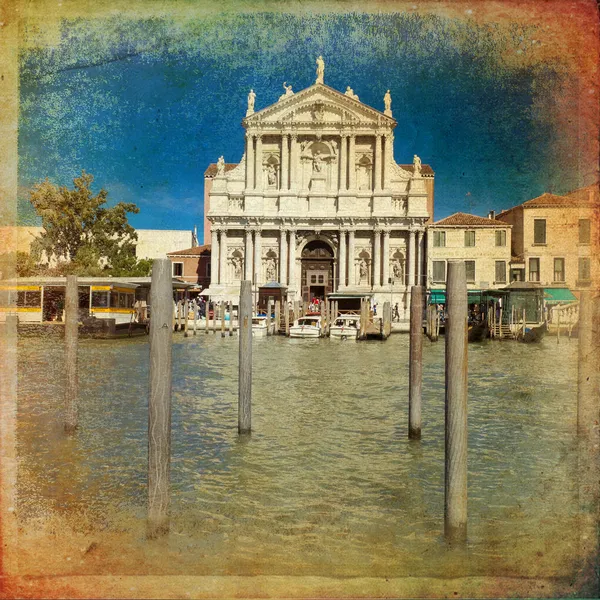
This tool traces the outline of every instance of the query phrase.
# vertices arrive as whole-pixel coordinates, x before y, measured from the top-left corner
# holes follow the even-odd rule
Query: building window
[[[475,231],[465,231],[465,247],[474,247],[475,245]]]
[[[437,283],[442,283],[446,281],[446,271],[445,269],[446,265],[445,261],[432,261],[433,271],[433,281]]]
[[[540,282],[540,258],[529,258],[529,282]]]
[[[17,291],[17,307],[41,308],[41,291]]]
[[[114,308],[118,307],[119,301],[119,293],[114,290],[110,292],[110,308]]]
[[[182,277],[183,275],[183,263],[179,262],[174,262],[173,265],[173,276],[176,277]]]
[[[580,257],[579,260],[578,277],[579,281],[586,282],[590,281],[591,274],[590,263],[590,257]]]
[[[324,282],[324,275],[319,275],[318,278],[318,282],[319,284],[323,284]]]
[[[538,244],[545,245],[546,243],[546,219],[534,219],[534,244]]]
[[[554,282],[565,282],[565,258],[554,258]]]
[[[504,230],[497,230],[495,233],[495,245],[499,247],[501,246],[502,247],[506,246],[506,231]]]
[[[91,300],[93,308],[107,308],[109,304],[108,299],[108,291],[93,291]]]
[[[446,232],[444,231],[433,231],[433,246],[436,247],[445,247],[446,245]]]
[[[506,283],[506,261],[495,261],[495,283]]]
[[[317,276],[315,275],[311,275],[311,284],[316,284],[317,282]]]
[[[591,224],[590,219],[579,219],[579,244],[589,244],[590,242],[591,233],[590,224]]]
[[[475,281],[475,261],[467,260],[465,263],[466,281],[472,283]]]
[[[524,282],[525,280],[525,269],[523,268],[511,268],[510,272],[511,274],[511,281],[519,281]]]

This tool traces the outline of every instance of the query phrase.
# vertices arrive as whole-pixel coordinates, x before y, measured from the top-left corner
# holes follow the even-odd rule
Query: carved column
[[[296,276],[295,272],[296,258],[296,229],[290,229],[289,244],[289,286],[294,289],[296,289]]]
[[[227,230],[223,227],[220,234],[220,242],[219,277],[219,283],[222,284],[228,283],[227,279]]]
[[[211,284],[215,284],[219,282],[219,248],[218,233],[218,229],[213,225],[211,232]]]
[[[346,237],[347,229],[340,229],[339,236],[338,270],[339,276],[339,288],[345,288],[346,286],[347,260],[346,259]]]
[[[252,235],[252,230],[248,227],[245,232],[245,279],[251,281],[252,281],[253,250]]]
[[[349,153],[348,157],[349,163],[349,190],[356,190],[356,168],[355,145],[355,135],[351,134],[349,138]]]
[[[380,287],[381,283],[381,229],[375,229],[373,233],[373,288]]]
[[[389,252],[390,230],[384,230],[383,235],[382,265],[383,269],[383,284],[384,286],[388,285],[389,276],[389,267],[390,263],[389,256]]]
[[[282,227],[280,231],[280,235],[279,270],[279,282],[286,287],[287,283],[287,270],[288,256],[287,235],[287,231]]]
[[[254,252],[254,280],[257,287],[262,283],[262,245],[261,232],[259,228],[255,229]]]
[[[347,260],[348,264],[348,286],[352,287],[356,285],[355,276],[355,233],[354,229],[350,229],[348,233],[348,256]]]
[[[281,158],[280,181],[280,189],[285,191],[289,189],[288,180],[289,182],[289,139],[288,134],[283,133],[281,140]]]
[[[417,255],[416,278],[416,285],[423,285],[422,279],[423,267],[422,268],[423,256],[423,232],[419,230],[417,233]]]
[[[290,136],[291,140],[290,155],[290,189],[295,190],[297,187],[297,173],[298,153],[297,138],[297,134],[293,133]]]
[[[384,136],[383,159],[382,168],[383,166],[382,185],[383,189],[388,189],[390,184],[390,173],[391,151],[393,140],[392,134],[388,134]]]
[[[339,191],[347,191],[347,152],[348,136],[342,133],[340,141],[340,163],[339,186]]]
[[[251,133],[246,133],[246,188],[252,190],[255,186],[255,179],[254,175],[255,171],[254,143],[254,135]]]
[[[263,160],[262,143],[262,135],[257,133],[256,138],[256,148],[255,165],[256,163],[255,172],[255,189],[259,191],[263,190],[263,177],[264,179],[262,160]]]
[[[375,137],[374,165],[374,191],[381,191],[382,169],[382,137],[379,133]]]
[[[408,262],[408,286],[415,286],[415,231],[411,229],[409,232],[409,243],[407,260]]]

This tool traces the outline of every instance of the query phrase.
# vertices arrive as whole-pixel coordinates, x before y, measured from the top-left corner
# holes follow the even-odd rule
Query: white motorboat
[[[252,333],[253,337],[267,337],[267,320],[266,316],[259,315],[252,317]],[[270,326],[270,335],[273,335],[275,332],[275,324],[272,319]],[[237,332],[239,335],[239,327]]]
[[[346,339],[355,340],[357,339],[360,325],[360,315],[349,315],[341,315],[336,318],[330,329],[330,337],[334,339],[344,340]]]
[[[298,319],[290,329],[290,338],[320,338],[323,334],[321,323],[321,316],[305,316]]]

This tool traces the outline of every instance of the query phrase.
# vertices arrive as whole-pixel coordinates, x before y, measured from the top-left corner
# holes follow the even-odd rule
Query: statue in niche
[[[285,92],[284,94],[280,96],[279,100],[281,100],[285,98],[294,94],[292,90],[292,85],[287,86],[285,81],[283,85]]]
[[[392,268],[392,274],[394,279],[398,280],[402,280],[403,278],[403,271],[402,264],[398,261],[394,261]]]
[[[413,161],[414,169],[414,176],[420,176],[421,174],[421,169],[422,165],[421,160],[415,153]]]
[[[387,111],[391,112],[391,103],[392,101],[390,91],[388,88],[384,96],[384,103],[385,111]]]
[[[253,89],[251,89],[248,95],[248,104],[247,111],[246,115],[248,116],[254,113],[254,108],[256,95],[253,91]]]
[[[276,272],[275,259],[271,258],[267,260],[266,275],[267,281],[275,281],[276,279]]]
[[[321,157],[320,151],[316,151],[313,157],[313,171],[316,173],[321,173],[322,171],[323,165],[323,161]]]
[[[359,264],[359,281],[363,281],[362,280],[367,278],[368,276],[368,267],[367,263],[365,259],[362,259]]]
[[[319,83],[323,84],[324,82],[324,72],[325,64],[322,56],[320,55],[316,60],[317,69],[316,70],[316,82],[314,83]]]
[[[268,164],[267,167],[267,175],[268,185],[273,186],[271,185],[276,185],[276,181],[277,177],[276,170],[273,164]]]
[[[217,175],[220,176],[224,174],[225,172],[225,163],[224,158],[225,157],[221,156],[218,158],[217,165]]]
[[[243,260],[241,256],[233,255],[231,258],[231,262],[233,270],[234,275],[234,279],[242,279],[242,266]]]

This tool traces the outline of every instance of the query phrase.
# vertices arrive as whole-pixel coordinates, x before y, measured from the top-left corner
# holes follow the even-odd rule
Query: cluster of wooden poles
[[[150,539],[169,532],[169,520],[171,430],[172,348],[173,312],[171,262],[167,259],[158,259],[153,262],[150,302],[152,313],[150,325],[150,389],[148,421],[148,503],[147,535]],[[467,351],[467,290],[464,262],[448,261],[447,312],[445,343],[445,538],[451,544],[464,544],[467,536],[467,394],[468,374]],[[593,311],[598,312],[599,301],[592,306],[591,292],[582,292],[580,302],[578,394],[578,433],[585,436],[597,435],[598,360],[593,348],[592,325]],[[252,297],[251,282],[242,280],[239,307],[238,434],[247,436],[251,431],[252,377]],[[408,435],[411,440],[421,439],[423,310],[424,291],[422,286],[413,286],[411,296]],[[77,348],[78,327],[77,304],[77,277],[68,276],[66,291],[65,356],[67,379],[65,398],[65,430],[72,433],[77,427]]]

